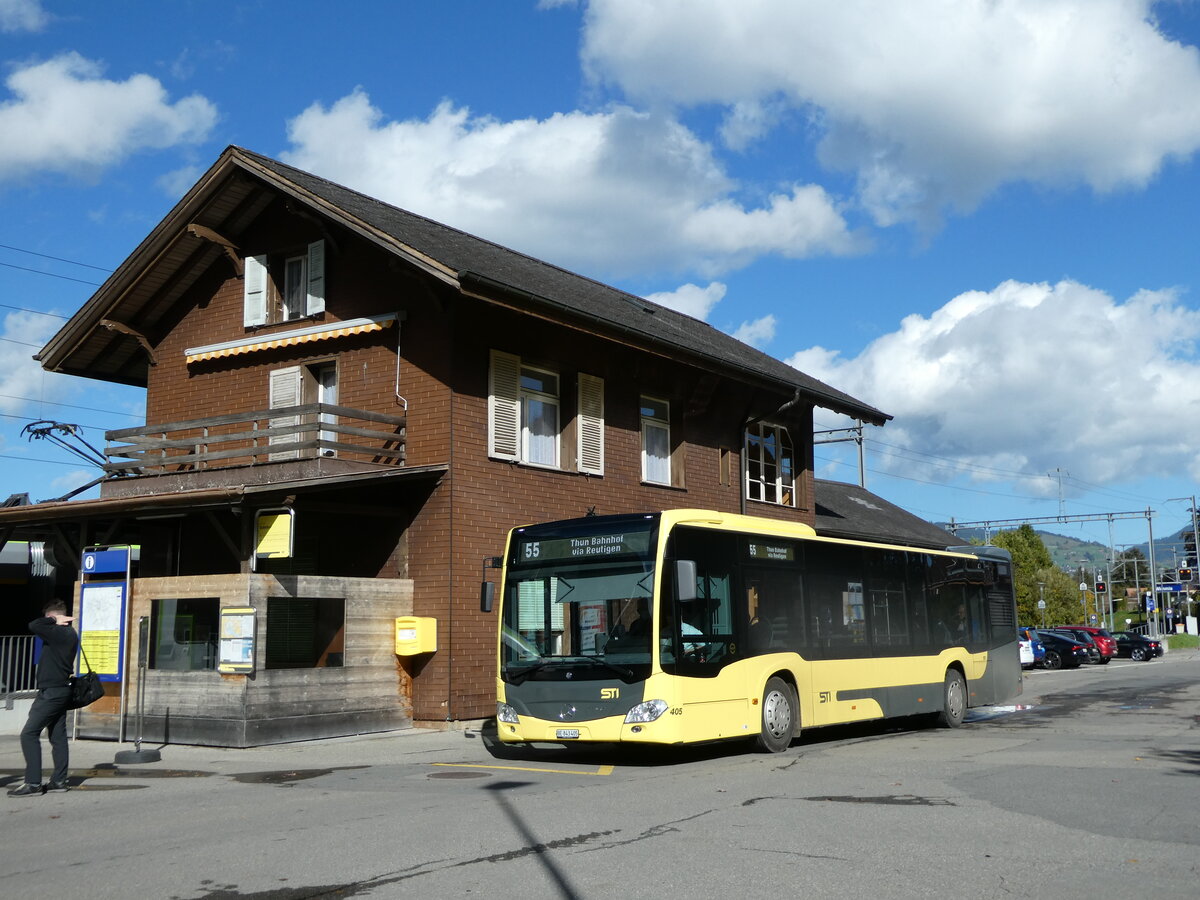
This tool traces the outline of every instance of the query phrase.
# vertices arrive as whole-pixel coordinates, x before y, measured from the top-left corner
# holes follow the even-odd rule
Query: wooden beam
[[[128,325],[111,319],[104,318],[99,322],[102,326],[112,331],[114,331],[134,337],[141,346],[147,355],[150,366],[157,366],[157,359],[152,347],[146,337],[142,334]]]
[[[196,223],[192,223],[187,226],[187,231],[194,236],[220,245],[233,265],[237,276],[242,277],[244,273],[243,262],[243,255],[236,244],[210,228]]]

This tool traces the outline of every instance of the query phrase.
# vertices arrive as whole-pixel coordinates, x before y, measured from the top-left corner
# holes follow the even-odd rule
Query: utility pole
[[[1059,518],[1065,517],[1065,501],[1063,489],[1063,480],[1064,476],[1069,477],[1069,473],[1065,472],[1059,467],[1052,473],[1047,473],[1048,477],[1057,478],[1058,482],[1059,508]]]
[[[1195,547],[1196,558],[1189,557],[1185,559],[1185,565],[1192,569],[1192,580],[1196,579],[1196,570],[1200,560],[1200,528],[1198,528],[1196,494],[1189,497],[1171,498],[1167,502],[1190,500],[1190,510],[1192,521],[1192,537]],[[1193,602],[1191,592],[1185,587],[1185,595],[1187,602],[1187,611],[1186,615],[1191,616],[1193,612]],[[1187,552],[1185,539],[1185,557]]]

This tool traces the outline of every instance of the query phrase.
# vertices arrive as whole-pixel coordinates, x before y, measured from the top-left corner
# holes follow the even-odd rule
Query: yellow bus
[[[1011,563],[1006,551],[990,546],[944,551],[821,537],[806,525],[703,510],[681,509],[649,514],[597,516],[513,528],[508,538],[500,588],[497,694],[497,731],[504,742],[683,744],[741,738],[753,738],[761,750],[780,753],[805,728],[923,714],[949,727],[959,726],[969,706],[998,704],[1022,692]]]

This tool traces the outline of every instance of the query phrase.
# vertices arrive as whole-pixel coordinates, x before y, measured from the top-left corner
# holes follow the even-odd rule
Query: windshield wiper
[[[530,664],[526,668],[521,668],[514,673],[513,666],[507,667],[505,671],[505,679],[510,683],[517,685],[524,683],[532,674],[548,666],[557,660],[544,660]]]

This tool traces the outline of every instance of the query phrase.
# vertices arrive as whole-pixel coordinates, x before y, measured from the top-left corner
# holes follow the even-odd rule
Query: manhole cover
[[[427,777],[438,779],[467,779],[488,777],[488,773],[464,771],[449,771],[447,772],[438,772],[432,773]]]

